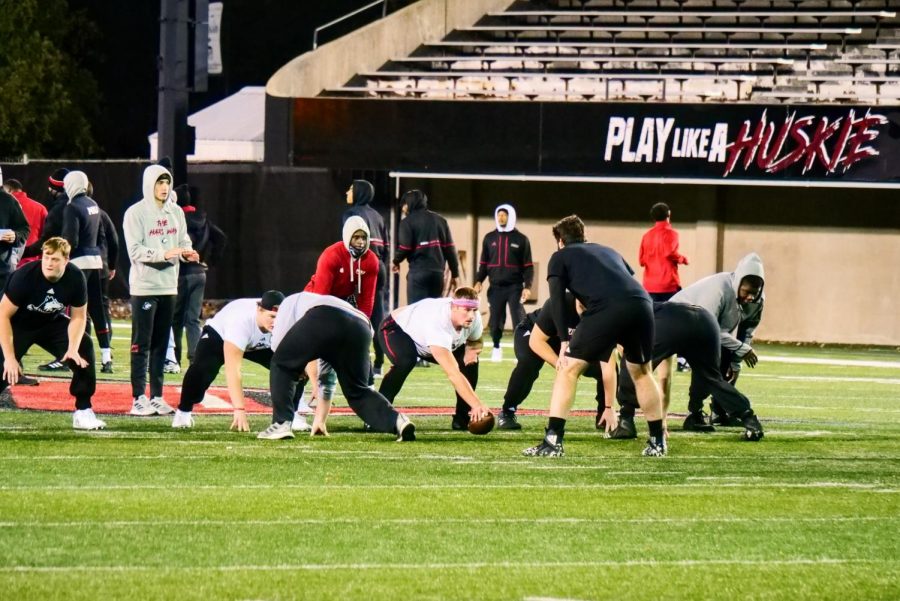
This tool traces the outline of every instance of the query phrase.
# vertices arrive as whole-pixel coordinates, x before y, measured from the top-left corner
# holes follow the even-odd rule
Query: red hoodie
[[[345,300],[355,294],[357,308],[371,318],[374,305],[375,291],[379,268],[378,258],[371,250],[367,250],[359,259],[353,259],[344,242],[337,242],[325,249],[318,259],[316,271],[303,291],[326,295],[332,295]]]
[[[11,192],[20,205],[27,221],[29,225],[30,231],[25,243],[27,246],[32,244],[40,238],[43,230],[48,211],[44,205],[32,199],[23,191]],[[40,256],[21,259],[18,264],[19,267],[28,263],[39,260]]]
[[[668,221],[659,221],[643,235],[640,247],[639,260],[640,265],[645,268],[643,282],[646,291],[653,293],[664,293],[675,292],[680,289],[680,281],[677,269],[678,264],[688,264],[687,258],[679,253],[679,236]]]

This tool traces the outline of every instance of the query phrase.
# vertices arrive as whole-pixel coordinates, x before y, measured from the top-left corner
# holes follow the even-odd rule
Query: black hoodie
[[[354,180],[352,185],[353,189],[353,206],[345,211],[342,216],[342,226],[352,216],[359,216],[365,221],[369,229],[370,235],[369,241],[370,247],[382,263],[386,263],[388,259],[389,237],[381,214],[371,206],[374,196],[374,188],[371,183],[365,180]]]
[[[204,272],[208,266],[214,266],[222,257],[227,241],[227,237],[224,232],[210,221],[204,211],[197,209],[194,205],[187,185],[183,184],[175,188],[177,202],[184,212],[188,233],[191,240],[193,249],[200,254],[200,263],[182,262],[179,274],[179,278],[191,274]]]
[[[443,273],[445,260],[448,265],[453,278],[459,278],[459,264],[456,249],[446,219],[427,209],[427,196],[419,190],[413,190],[404,194],[403,201],[408,206],[408,216],[399,224],[397,251],[393,262],[398,265],[406,258],[409,262],[411,271],[435,271]]]

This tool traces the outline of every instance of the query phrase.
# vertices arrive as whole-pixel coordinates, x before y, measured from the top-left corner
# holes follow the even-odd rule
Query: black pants
[[[135,398],[145,393],[149,365],[150,397],[161,397],[163,393],[164,372],[163,371],[174,310],[175,295],[160,295],[158,296],[135,296],[131,297],[132,321],[131,358],[131,377],[132,393]]]
[[[529,348],[530,328],[517,326],[514,332],[514,348],[517,362],[510,376],[505,395],[502,410],[506,412],[515,412],[518,406],[527,398],[545,363],[546,362]],[[584,376],[597,378],[597,385],[596,400],[598,404],[598,409],[602,411],[605,399],[605,390],[603,386],[602,374],[596,364],[591,364]],[[560,346],[558,338],[549,344],[558,355]]]
[[[103,289],[101,279],[101,269],[86,269],[82,271],[85,277],[87,285],[87,306],[89,317],[86,328],[86,332],[90,335],[92,321],[95,329],[98,342],[100,348],[110,348],[110,333],[106,308],[104,302]]]
[[[101,290],[102,304],[104,309],[104,313],[110,338],[111,339],[113,335],[113,326],[111,316],[111,307],[109,295],[109,287],[110,283],[108,271],[105,269],[101,271],[101,276],[100,280],[101,284]]]
[[[666,302],[682,289],[680,287],[678,290],[671,292],[649,292],[651,299],[655,302]]]
[[[385,309],[389,304],[386,299],[388,270],[385,263],[379,261],[379,271],[376,286],[375,297],[371,321],[374,331],[378,332],[386,312]],[[374,344],[374,367],[379,368],[384,364],[384,354],[379,344]]]
[[[36,344],[54,356],[61,358],[66,353],[69,344],[68,335],[69,318],[60,315],[38,328],[24,328],[13,324],[13,344],[16,357],[19,362],[32,345]],[[72,371],[72,378],[70,386],[70,394],[75,397],[75,407],[79,410],[91,408],[91,399],[96,389],[95,355],[91,338],[85,333],[82,338],[78,351],[79,355],[89,363],[86,367],[78,367],[74,362],[66,360],[66,364]],[[0,393],[8,387],[7,380],[0,378]]]
[[[289,422],[293,419],[297,394],[297,380],[301,378],[308,363],[315,359],[322,359],[333,367],[344,395],[353,411],[376,432],[396,432],[397,412],[383,396],[368,386],[370,367],[369,350],[372,343],[372,335],[369,326],[358,318],[334,307],[320,306],[309,310],[285,335],[274,354],[270,366],[270,384],[273,406],[273,423]]]
[[[499,347],[506,321],[506,309],[508,304],[513,324],[519,324],[525,317],[525,310],[521,303],[521,297],[523,289],[523,284],[496,285],[492,283],[486,292],[490,308],[489,328],[494,348]]]
[[[181,396],[178,408],[185,412],[190,412],[195,404],[202,402],[206,392],[218,374],[225,362],[224,351],[224,342],[220,335],[211,327],[205,326],[202,330],[199,343],[197,344],[193,358],[183,380]],[[251,361],[269,369],[273,353],[270,348],[244,352],[243,358]]]
[[[172,323],[176,361],[181,365],[182,351],[182,335],[186,330],[187,338],[187,356],[189,361],[193,362],[195,349],[200,340],[201,330],[200,321],[207,277],[206,272],[201,271],[194,273],[180,274],[178,280],[178,289]]]
[[[443,272],[422,270],[415,270],[411,268],[408,273],[407,278],[407,303],[412,304],[420,300],[427,298],[438,298],[442,295],[443,289]]]
[[[696,306],[666,303],[655,308],[656,334],[653,350],[653,362],[654,368],[664,359],[674,354],[685,357],[692,367],[688,409],[692,412],[700,412],[706,397],[714,393],[729,414],[740,415],[750,408],[750,401],[733,386],[724,380],[720,371],[720,329],[714,317],[706,310]],[[634,385],[623,363],[619,378],[618,399],[621,406],[621,415],[633,417],[637,403]]]
[[[432,357],[420,357],[412,338],[401,329],[392,318],[388,316],[385,320],[379,333],[378,342],[383,345],[384,351],[392,363],[392,367],[384,376],[379,391],[390,403],[394,401],[410,373],[415,367],[417,360],[421,358],[432,363],[437,363]],[[464,365],[464,358],[466,346],[462,345],[453,352],[459,368],[474,390],[477,386],[478,376],[478,362],[468,365]],[[470,407],[457,392],[455,413],[456,417],[463,421],[468,421],[468,414]]]

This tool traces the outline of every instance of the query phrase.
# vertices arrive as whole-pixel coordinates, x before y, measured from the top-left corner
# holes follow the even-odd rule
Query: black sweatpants
[[[135,398],[146,393],[146,388],[149,364],[150,397],[161,397],[163,393],[164,374],[163,370],[173,316],[176,295],[160,295],[158,296],[132,296],[131,301],[132,316],[131,361],[131,376],[132,394]]]
[[[297,381],[301,378],[308,363],[315,359],[322,359],[333,367],[344,395],[353,411],[376,432],[395,433],[398,413],[383,396],[368,386],[370,367],[369,350],[372,343],[372,335],[369,325],[358,318],[334,307],[319,306],[311,309],[296,323],[292,326],[280,343],[273,356],[270,367],[270,387],[273,405],[273,423],[290,422],[294,417]]]
[[[510,376],[505,395],[502,410],[506,412],[515,412],[517,408],[528,396],[545,363],[546,362],[529,348],[530,328],[517,326],[514,332],[514,348],[517,362]],[[584,376],[596,378],[597,382],[596,400],[598,404],[598,409],[602,412],[605,399],[605,391],[600,370],[596,363],[592,363],[585,372]],[[560,347],[558,339],[550,340],[550,345],[558,355]]]
[[[388,305],[386,298],[388,271],[386,263],[379,261],[379,269],[376,287],[374,303],[371,319],[371,323],[375,332],[379,331],[381,323],[386,313],[385,309]],[[374,344],[374,368],[381,368],[384,362],[384,354],[379,344]]]
[[[496,285],[492,283],[486,292],[490,308],[489,327],[494,348],[499,347],[506,319],[506,309],[508,305],[512,318],[512,323],[519,324],[525,317],[525,310],[521,303],[521,297],[523,289],[523,284]]]
[[[113,326],[111,316],[111,307],[109,295],[109,288],[110,282],[107,269],[101,270],[101,276],[100,280],[101,284],[101,292],[102,302],[104,309],[104,313],[110,338],[111,339],[113,335]]]
[[[190,412],[195,404],[202,402],[206,392],[218,374],[225,362],[224,353],[224,342],[220,335],[212,328],[205,325],[201,332],[200,339],[195,349],[194,357],[183,379],[181,397],[178,408],[185,412]],[[273,353],[269,348],[244,352],[243,358],[251,361],[269,369]]]
[[[674,354],[685,357],[692,367],[688,409],[692,412],[700,412],[706,397],[714,393],[729,414],[740,415],[750,408],[750,400],[725,380],[720,372],[720,328],[714,317],[706,310],[696,306],[670,303],[655,306],[656,325],[653,352],[654,368],[664,359]],[[619,378],[618,398],[623,416],[633,417],[637,404],[634,385],[623,363]]]
[[[427,298],[438,298],[442,296],[444,280],[442,271],[415,270],[411,268],[408,273],[407,278],[407,304],[412,304],[420,300]]]
[[[90,336],[92,321],[95,330],[98,342],[100,348],[110,348],[110,331],[106,308],[104,304],[104,298],[101,269],[82,269],[87,285],[87,298],[88,319],[86,331]]]
[[[411,372],[420,358],[432,363],[437,363],[432,356],[424,357],[420,356],[412,338],[402,330],[392,317],[388,317],[384,321],[378,337],[378,342],[383,345],[383,349],[392,363],[392,367],[384,376],[379,391],[389,402],[393,402]],[[465,344],[452,352],[459,368],[474,390],[477,386],[478,376],[478,362],[464,366]],[[467,423],[470,407],[457,392],[456,399],[455,417]]]
[[[60,315],[38,328],[24,328],[13,324],[13,344],[16,357],[19,362],[32,345],[36,344],[48,352],[54,357],[60,358],[64,356],[68,348],[68,328],[70,321],[67,317]],[[91,338],[85,333],[82,338],[78,351],[79,355],[89,363],[86,367],[79,367],[72,361],[67,360],[66,364],[72,371],[72,378],[69,390],[71,395],[75,397],[75,407],[79,410],[91,408],[91,399],[96,389],[95,355]],[[0,393],[8,387],[7,380],[0,378]],[[2,351],[0,351],[0,360],[2,360]]]

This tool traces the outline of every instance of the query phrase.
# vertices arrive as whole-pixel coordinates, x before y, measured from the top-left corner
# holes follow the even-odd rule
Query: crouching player
[[[269,369],[272,357],[271,335],[279,307],[285,296],[277,290],[270,290],[260,299],[251,298],[234,300],[226,305],[204,326],[191,363],[184,377],[180,402],[172,422],[172,428],[193,428],[192,407],[202,401],[206,392],[224,364],[229,397],[234,411],[231,429],[243,432],[249,432],[249,425],[244,405],[244,393],[242,384],[241,361],[245,358]]]
[[[20,358],[36,343],[73,370],[69,393],[75,398],[75,411],[73,417],[73,428],[83,430],[98,430],[106,427],[106,423],[97,418],[92,409],[91,400],[96,388],[95,358],[91,338],[85,334],[87,307],[87,285],[83,273],[69,262],[70,244],[62,237],[52,237],[43,244],[41,261],[31,263],[14,272],[8,281],[0,305],[0,346],[3,358],[3,377],[0,381],[0,393],[9,385],[15,385],[21,375]],[[66,306],[71,307],[70,318],[65,315]]]
[[[275,440],[294,437],[291,424],[294,417],[297,382],[302,378],[308,365],[317,359],[328,362],[335,371],[338,381],[351,409],[375,432],[396,433],[399,441],[415,441],[415,427],[405,415],[397,412],[383,396],[368,386],[370,371],[369,352],[374,334],[367,316],[345,301],[329,296],[306,292],[300,292],[287,297],[280,306],[272,336],[273,355],[270,368],[270,385],[273,407],[272,424],[257,436],[261,439]],[[330,402],[321,399],[316,409],[316,418],[312,427],[312,434],[326,433],[325,422]]]
[[[440,364],[456,392],[456,410],[450,426],[455,430],[466,430],[470,419],[479,420],[489,411],[475,393],[478,377],[478,356],[481,352],[483,327],[479,309],[478,295],[473,288],[462,287],[455,290],[453,298],[428,298],[395,310],[384,320],[379,333],[379,342],[392,363],[390,371],[384,376],[379,392],[392,403],[419,359]]]

